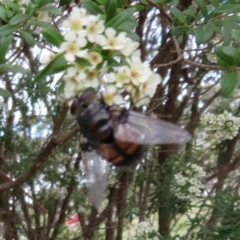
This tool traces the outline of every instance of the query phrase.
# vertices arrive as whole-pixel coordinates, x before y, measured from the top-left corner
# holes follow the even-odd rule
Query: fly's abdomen
[[[129,165],[138,160],[141,156],[143,151],[143,147],[140,145],[133,143],[118,141],[120,140],[115,139],[115,140],[112,144],[99,143],[97,147],[96,148],[97,153],[104,159],[105,159],[111,163],[116,166],[125,166]]]

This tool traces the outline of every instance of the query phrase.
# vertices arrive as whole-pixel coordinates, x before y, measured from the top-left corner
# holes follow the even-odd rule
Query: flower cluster
[[[202,167],[192,163],[188,163],[187,165],[182,172],[178,173],[174,175],[174,183],[172,189],[172,190],[178,198],[183,199],[190,199],[192,198],[201,196],[202,192],[204,188],[203,181],[203,177],[204,179],[206,175]]]
[[[63,27],[68,29],[64,37],[65,41],[60,45],[60,51],[65,53],[65,58],[71,65],[67,70],[63,79],[65,82],[65,94],[66,98],[72,97],[79,93],[89,89],[97,91],[101,90],[105,101],[109,104],[122,104],[124,96],[128,95],[135,102],[139,105],[147,104],[154,93],[161,80],[160,76],[152,71],[148,63],[141,61],[139,51],[136,50],[139,44],[128,38],[125,32],[118,33],[111,27],[106,28],[104,20],[99,16],[89,15],[85,9],[74,7],[68,19],[63,22]]]
[[[204,130],[206,131],[207,135],[214,139],[219,143],[225,140],[234,138],[238,133],[240,125],[240,118],[233,116],[232,113],[225,111],[224,113],[216,115],[217,114],[208,113],[204,114],[201,119],[201,126],[202,124]]]
[[[158,240],[159,238],[158,234],[154,229],[152,225],[149,221],[142,221],[141,223],[140,221],[136,227],[136,231],[131,233],[128,239],[149,240]]]

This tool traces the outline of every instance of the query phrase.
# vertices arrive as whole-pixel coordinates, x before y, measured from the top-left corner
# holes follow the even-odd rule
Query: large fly
[[[98,97],[97,92],[89,91],[78,95],[74,100],[71,106],[71,113],[76,116],[82,135],[80,146],[83,152],[83,160],[88,179],[89,196],[92,203],[98,208],[100,207],[107,183],[108,173],[108,162],[117,167],[126,166],[130,165],[134,162],[141,158],[143,151],[143,146],[151,144],[181,144],[190,140],[191,136],[187,131],[176,125],[162,120],[152,118],[146,115],[133,110],[129,110],[115,106],[110,106],[105,103],[103,99]]]

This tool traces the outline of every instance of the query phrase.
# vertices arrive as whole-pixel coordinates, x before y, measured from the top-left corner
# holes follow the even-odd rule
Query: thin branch
[[[53,128],[54,130],[53,134],[51,135],[44,145],[38,156],[34,162],[34,164],[29,169],[26,173],[21,176],[14,181],[9,182],[1,184],[0,187],[0,191],[3,191],[12,188],[20,186],[23,183],[27,181],[41,168],[55,148],[59,145],[56,140],[56,135],[58,135],[60,130],[60,125],[62,124],[63,120],[63,116],[67,114],[66,107],[66,102],[62,110],[60,115],[55,124]],[[77,129],[73,129],[64,137],[61,140],[61,144],[64,145],[68,141],[77,133]]]
[[[31,199],[32,199],[32,200],[36,206],[38,206],[39,209],[45,213],[47,213],[47,210],[41,205],[31,196],[27,193],[25,192],[21,186],[18,186],[18,187],[23,193],[25,195]],[[9,181],[9,182],[13,182],[11,178],[9,177],[0,169],[0,173],[1,177],[2,177]]]
[[[183,60],[184,62],[190,65],[201,68],[206,69],[210,69],[219,70],[226,71],[226,69],[222,67],[214,65],[210,65],[198,63],[190,60],[184,59]]]

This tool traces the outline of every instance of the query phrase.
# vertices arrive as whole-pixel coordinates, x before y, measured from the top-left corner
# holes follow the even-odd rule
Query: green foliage
[[[12,36],[10,35],[11,36],[3,37],[1,38],[0,43],[1,41],[0,50],[0,64],[4,63],[5,62],[5,58],[7,53],[9,49],[9,46],[12,40]]]
[[[103,14],[104,13],[100,6],[96,3],[94,1],[88,0],[84,0],[83,3],[84,7],[88,10],[88,12],[95,15],[99,14]]]
[[[79,149],[79,132],[74,118],[67,113],[69,102],[65,102],[63,95],[66,84],[61,80],[63,74],[70,66],[58,49],[64,40],[61,24],[72,9],[67,1],[54,2],[49,0],[36,0],[20,6],[17,1],[3,0],[0,4],[0,184],[0,225],[9,227],[0,232],[0,238],[13,239],[95,239],[130,239],[184,239],[238,240],[240,231],[239,218],[240,214],[239,177],[239,152],[240,106],[239,102],[240,76],[240,6],[238,0],[224,1],[212,0],[208,1],[196,0],[191,5],[184,1],[161,0],[136,2],[99,0],[84,0],[79,4],[92,14],[97,15],[118,33],[125,31],[130,38],[136,41],[140,40],[141,58],[152,66],[155,72],[161,74],[162,80],[148,110],[155,112],[157,116],[186,127],[193,137],[192,142],[185,145],[170,145],[146,147],[143,156],[135,167],[119,169],[112,167],[102,208],[97,212],[89,201],[86,183],[86,174],[82,160],[82,153]],[[109,50],[99,50],[94,42],[89,45],[89,49],[98,52],[104,60],[97,68],[113,69],[126,63],[122,56],[113,56]],[[199,195],[190,195],[191,186],[196,186],[199,172],[191,171],[190,164],[203,168],[207,177],[202,179],[203,188],[198,188]],[[85,58],[76,56],[76,62],[80,68],[95,66]],[[68,225],[67,220],[74,214],[79,214],[81,224],[77,223],[74,227]],[[54,53],[55,57],[44,67],[41,60],[47,55],[50,59]],[[232,135],[223,139],[226,129],[232,130]],[[135,89],[127,89],[121,93],[124,97],[126,92],[139,90],[137,84]],[[50,18],[48,22],[38,16],[44,13]],[[131,69],[133,75],[142,69],[136,69]],[[100,77],[104,84],[107,79],[105,75]],[[169,133],[164,130],[160,133],[164,136]]]
[[[0,88],[0,96],[5,97],[3,98],[8,98],[12,96],[12,94],[7,90]]]
[[[1,64],[0,67],[0,73],[5,73],[9,72],[18,73],[27,74],[29,73],[28,70],[19,65],[7,64]]]
[[[27,43],[28,44],[30,45],[28,46],[34,46],[35,42],[35,40],[33,36],[33,32],[30,30],[24,29],[26,30],[19,30],[19,32],[21,36]]]
[[[60,47],[61,44],[64,40],[62,35],[56,30],[52,29],[47,29],[47,28],[42,31],[43,36],[46,38],[47,42],[57,47]]]
[[[63,55],[64,54],[59,54],[41,71],[37,74],[33,82],[34,83],[41,81],[46,77],[52,74],[54,74],[60,72],[61,72],[67,68],[67,63]]]

